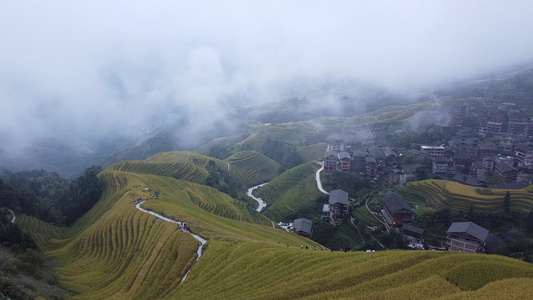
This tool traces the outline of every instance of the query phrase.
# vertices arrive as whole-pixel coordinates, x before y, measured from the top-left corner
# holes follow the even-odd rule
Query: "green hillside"
[[[236,153],[229,157],[226,161],[230,166],[229,176],[238,183],[238,185],[246,187],[251,186],[269,181],[278,175],[278,171],[280,166],[277,162],[256,151],[242,151]]]
[[[533,265],[499,256],[423,251],[350,252],[346,253],[315,250],[300,250],[300,245],[316,246],[315,242],[273,227],[268,219],[226,195],[206,186],[169,177],[145,173],[145,166],[135,167],[119,164],[104,170],[99,176],[106,182],[106,191],[101,200],[71,228],[59,228],[27,216],[21,216],[17,222],[32,233],[49,258],[55,263],[61,282],[71,299],[290,299],[299,298],[396,299],[400,298],[419,299],[463,299],[532,298],[533,294],[527,286],[533,283]],[[257,152],[249,151],[228,158],[231,176],[249,184],[274,177],[277,165]],[[155,191],[162,193],[162,198],[146,200],[143,207],[180,221],[185,221],[192,231],[207,240],[202,257],[196,262],[198,243],[190,234],[178,230],[178,226],[137,209],[135,200],[140,197],[147,199]],[[288,171],[300,174],[303,178],[293,183],[301,189],[313,189],[306,183],[313,170],[313,165],[305,164]],[[159,155],[146,161],[146,165],[179,163],[183,154],[169,153]],[[279,187],[280,195],[290,192],[293,184],[283,182],[283,175],[271,185]],[[186,273],[192,266],[192,270],[184,282],[180,283]],[[292,175],[285,178],[300,178]]]
[[[482,211],[491,211],[503,208],[503,200],[508,189],[494,189],[478,188],[454,182],[442,180],[425,180],[423,181],[409,182],[398,190],[410,204],[415,205],[423,204],[438,209],[447,208],[455,212],[461,211],[465,212],[469,210],[471,206]],[[509,190],[512,199],[511,206],[511,210],[519,212],[529,212],[533,207],[533,189],[529,187],[523,189]]]
[[[316,186],[315,173],[318,168],[315,163],[310,162],[288,170],[263,187],[259,188],[256,194],[264,200],[268,205],[265,214],[275,220],[279,221],[286,220],[286,217],[296,211],[312,206],[318,197],[322,195]]]
[[[234,245],[227,243],[218,243],[210,248],[195,267],[195,271],[185,283],[168,296],[174,299],[227,299],[438,299],[451,296],[455,299],[463,299],[468,295],[480,300],[495,293],[504,299],[512,299],[513,294],[530,297],[532,292],[525,292],[526,285],[533,283],[533,265],[499,256],[493,256],[427,251],[387,251],[371,253],[361,252],[344,253],[315,250],[302,250],[261,243],[241,243]],[[507,279],[506,284],[517,285],[516,290],[507,288],[504,293],[496,288],[502,279]]]

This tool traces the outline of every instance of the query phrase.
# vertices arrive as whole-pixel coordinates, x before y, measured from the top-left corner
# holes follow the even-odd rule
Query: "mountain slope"
[[[272,227],[269,220],[226,195],[206,186],[165,176],[121,171],[121,167],[111,166],[99,175],[106,183],[106,190],[102,199],[70,229],[58,228],[27,216],[20,217],[20,225],[31,231],[39,244],[56,264],[61,284],[70,292],[69,297],[75,299],[162,299],[229,299],[360,298],[393,299],[406,296],[415,299],[472,296],[480,299],[489,295],[499,286],[501,280],[523,287],[533,282],[533,265],[507,258],[496,256],[426,251],[386,251],[373,253],[359,252],[345,253],[314,250],[300,250],[300,245],[309,245],[312,249],[317,244],[307,239]],[[256,167],[270,162],[262,156],[249,152],[245,158],[251,162],[249,170],[235,158],[230,165],[245,183],[272,175],[273,170]],[[147,199],[157,191],[163,196],[159,199],[148,199],[142,207],[187,223],[193,232],[208,240],[201,258],[196,262],[198,243],[190,234],[180,231],[176,225],[136,209],[136,199]],[[160,160],[162,165],[177,162],[173,154],[163,154],[147,162]],[[520,295],[530,298],[533,294],[528,290],[511,291],[507,296]],[[191,266],[192,270],[184,282],[180,283]]]

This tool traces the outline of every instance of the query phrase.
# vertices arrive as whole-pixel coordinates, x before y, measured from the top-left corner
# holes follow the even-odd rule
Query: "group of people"
[[[314,250],[316,250],[320,249],[321,251],[325,251],[325,248],[322,246],[318,247],[320,246],[314,246]],[[313,249],[313,247],[312,247],[301,245],[300,248],[302,251],[304,248],[308,250],[309,249]],[[290,248],[290,245],[288,244],[285,246],[288,248]],[[278,242],[278,246],[282,245],[280,244],[282,243]],[[332,252],[333,252],[332,248],[331,251]]]
[[[187,226],[185,222],[178,222],[178,224],[181,230],[185,232],[189,232],[192,233],[191,229],[189,229],[191,228]]]

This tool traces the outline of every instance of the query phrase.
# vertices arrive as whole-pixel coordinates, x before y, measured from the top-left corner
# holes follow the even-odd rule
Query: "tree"
[[[511,198],[510,193],[508,190],[504,198],[504,207],[505,213],[509,214],[510,212],[511,202]]]
[[[530,211],[526,220],[526,232],[529,234],[533,233],[533,210],[530,210]]]

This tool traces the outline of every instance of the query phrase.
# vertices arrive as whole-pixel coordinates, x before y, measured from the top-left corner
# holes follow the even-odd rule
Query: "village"
[[[481,188],[514,189],[523,188],[533,183],[533,118],[525,113],[531,108],[527,100],[519,94],[513,95],[489,95],[485,97],[471,97],[468,101],[452,107],[447,111],[444,123],[432,126],[434,140],[429,144],[419,144],[413,143],[408,147],[398,147],[394,141],[387,140],[384,132],[366,125],[356,126],[345,126],[342,132],[330,134],[322,140],[317,136],[301,138],[303,144],[326,142],[326,150],[323,157],[323,173],[326,178],[339,174],[351,174],[367,180],[377,189],[387,190],[411,181],[427,179],[443,179]],[[505,242],[525,239],[525,235],[515,228],[509,228],[496,236],[474,222],[453,222],[446,231],[446,240],[430,249],[479,253],[494,253],[505,246]],[[382,199],[383,205],[379,211],[368,211],[389,231],[394,230],[401,233],[411,249],[424,249],[424,229],[413,225],[415,211],[400,194],[388,190]],[[352,202],[345,190],[335,190],[330,193],[328,203],[323,206],[321,219],[335,226],[340,225],[349,213],[349,208]],[[292,228],[294,232],[303,236],[312,237],[312,221],[307,219],[296,219]],[[394,133],[398,138],[406,133],[404,128],[398,128]],[[515,98],[516,102],[504,101]]]

